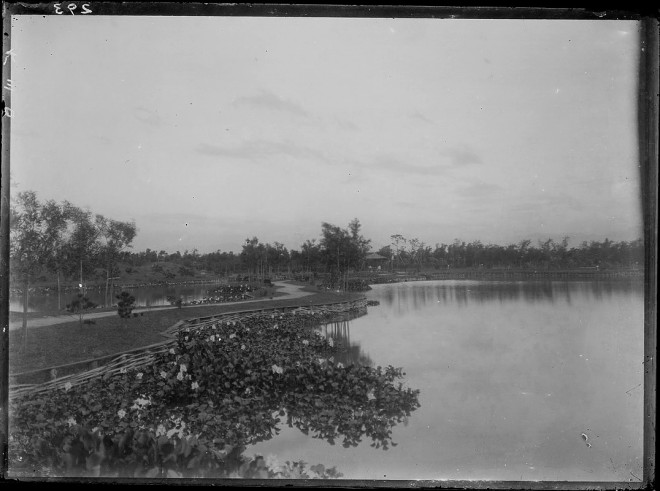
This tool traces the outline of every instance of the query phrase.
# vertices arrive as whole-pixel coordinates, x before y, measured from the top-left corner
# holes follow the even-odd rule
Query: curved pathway
[[[208,304],[189,305],[184,308],[188,309],[198,307],[204,307],[232,305],[244,305],[256,302],[262,302],[278,300],[283,300],[282,294],[286,295],[286,299],[301,298],[315,293],[302,291],[303,286],[296,285],[284,282],[273,282],[277,289],[278,296],[270,297],[265,297],[251,300],[232,302],[223,302],[212,304]],[[42,327],[52,325],[70,322],[78,320],[77,314],[63,314],[65,315],[47,316],[28,319],[28,328]],[[117,316],[117,310],[112,311],[94,312],[89,312],[84,315],[84,319],[95,319],[104,317]],[[175,309],[179,307],[173,306],[165,306],[161,307],[147,308],[141,307],[133,310],[134,313],[140,313],[164,310]],[[9,330],[16,330],[22,328],[22,319],[10,321],[9,326]]]

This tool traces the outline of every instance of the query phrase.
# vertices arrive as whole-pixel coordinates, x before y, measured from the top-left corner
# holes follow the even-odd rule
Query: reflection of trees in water
[[[373,361],[367,354],[363,352],[359,343],[351,343],[350,336],[350,320],[366,315],[367,311],[365,309],[356,313],[344,315],[332,322],[320,326],[321,332],[325,335],[326,339],[332,338],[334,343],[338,348],[335,359],[345,365],[357,365],[369,367],[373,365]]]
[[[467,306],[471,303],[481,303],[499,301],[500,303],[523,300],[529,303],[544,302],[552,303],[563,301],[570,304],[573,296],[592,297],[599,300],[620,294],[638,295],[643,293],[643,283],[632,281],[601,281],[579,282],[575,281],[501,282],[475,282],[432,284],[416,284],[388,285],[387,289],[379,292],[378,299],[385,304],[401,311],[414,310],[426,305],[435,303]]]

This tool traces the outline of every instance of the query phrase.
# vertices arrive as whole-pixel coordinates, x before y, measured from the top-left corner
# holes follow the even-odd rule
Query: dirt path
[[[308,292],[301,290],[305,287],[283,282],[274,282],[277,289],[278,296],[270,298],[264,297],[252,300],[235,302],[224,302],[216,304],[210,304],[188,305],[186,309],[198,307],[208,307],[214,305],[248,305],[255,302],[262,302],[266,301],[298,298],[313,295],[313,292]],[[70,322],[78,320],[78,316],[74,314],[67,314],[63,315],[49,316],[28,319],[28,328],[42,327],[52,325]],[[97,312],[92,312],[84,314],[84,319],[96,319],[104,317],[117,316],[117,310]],[[163,306],[165,307],[137,308],[132,311],[135,313],[175,309],[179,307],[173,306]],[[9,330],[16,330],[22,328],[22,319],[9,321]]]

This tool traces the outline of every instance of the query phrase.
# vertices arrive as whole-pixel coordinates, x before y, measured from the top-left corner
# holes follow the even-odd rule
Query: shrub
[[[126,320],[131,317],[132,311],[135,306],[135,297],[129,293],[125,291],[116,296],[118,303],[118,314],[124,321],[124,325],[126,325]],[[135,313],[134,316],[138,316]]]

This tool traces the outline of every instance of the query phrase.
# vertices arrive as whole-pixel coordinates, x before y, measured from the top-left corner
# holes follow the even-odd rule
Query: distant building
[[[365,263],[368,268],[378,268],[381,266],[386,264],[389,259],[377,253],[368,253],[365,258]]]

